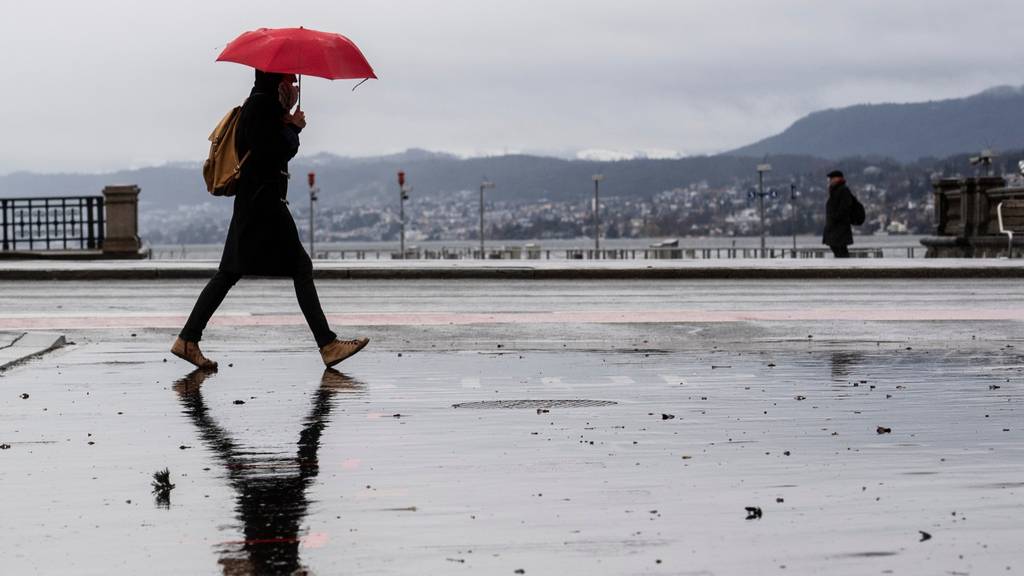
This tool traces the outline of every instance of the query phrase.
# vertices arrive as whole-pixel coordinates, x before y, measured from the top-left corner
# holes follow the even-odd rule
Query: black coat
[[[236,134],[236,146],[240,159],[247,152],[252,152],[243,165],[237,186],[232,217],[220,265],[222,271],[242,275],[277,276],[295,276],[311,271],[312,264],[300,240],[297,228],[287,205],[288,163],[298,152],[300,128],[292,124],[285,124],[282,118],[286,112],[278,101],[277,86],[280,75],[257,73],[256,85],[242,108]]]
[[[830,246],[847,246],[853,244],[853,239],[850,218],[854,201],[852,193],[846,184],[841,184],[830,187],[828,200],[826,206],[826,221],[823,236],[823,244]]]

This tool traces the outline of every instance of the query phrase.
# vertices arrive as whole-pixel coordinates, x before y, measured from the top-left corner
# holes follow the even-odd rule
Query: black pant
[[[834,258],[849,258],[850,254],[847,245],[834,245],[829,247],[833,250]]]
[[[241,277],[240,275],[219,270],[202,291],[184,327],[179,335],[182,339],[193,342],[199,342],[206,325],[229,291]],[[309,327],[313,334],[319,348],[335,340],[337,335],[330,330],[319,300],[313,280],[312,271],[301,273],[293,278],[297,300]]]

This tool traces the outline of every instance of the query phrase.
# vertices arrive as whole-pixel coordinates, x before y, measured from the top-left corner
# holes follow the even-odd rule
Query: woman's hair
[[[256,69],[254,87],[257,92],[263,92],[271,94],[276,98],[278,91],[278,87],[284,76],[283,74],[266,72]]]

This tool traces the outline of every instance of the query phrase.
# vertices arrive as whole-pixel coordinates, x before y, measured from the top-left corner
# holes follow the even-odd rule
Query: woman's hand
[[[294,113],[290,114],[286,114],[285,118],[285,122],[292,124],[296,126],[301,129],[305,128],[306,124],[306,120],[304,112],[300,109],[297,109]]]

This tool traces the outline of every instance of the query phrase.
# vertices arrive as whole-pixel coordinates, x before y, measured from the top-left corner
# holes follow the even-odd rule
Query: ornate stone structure
[[[1011,257],[1022,257],[1024,251],[1024,225],[1024,188],[1009,188],[1002,177],[981,177],[982,178],[946,179],[934,182],[935,236],[922,239],[922,244],[927,248],[926,257],[932,258]],[[1001,203],[1004,227],[1015,232],[1011,254],[1007,236],[1001,233],[999,227],[998,208]]]

